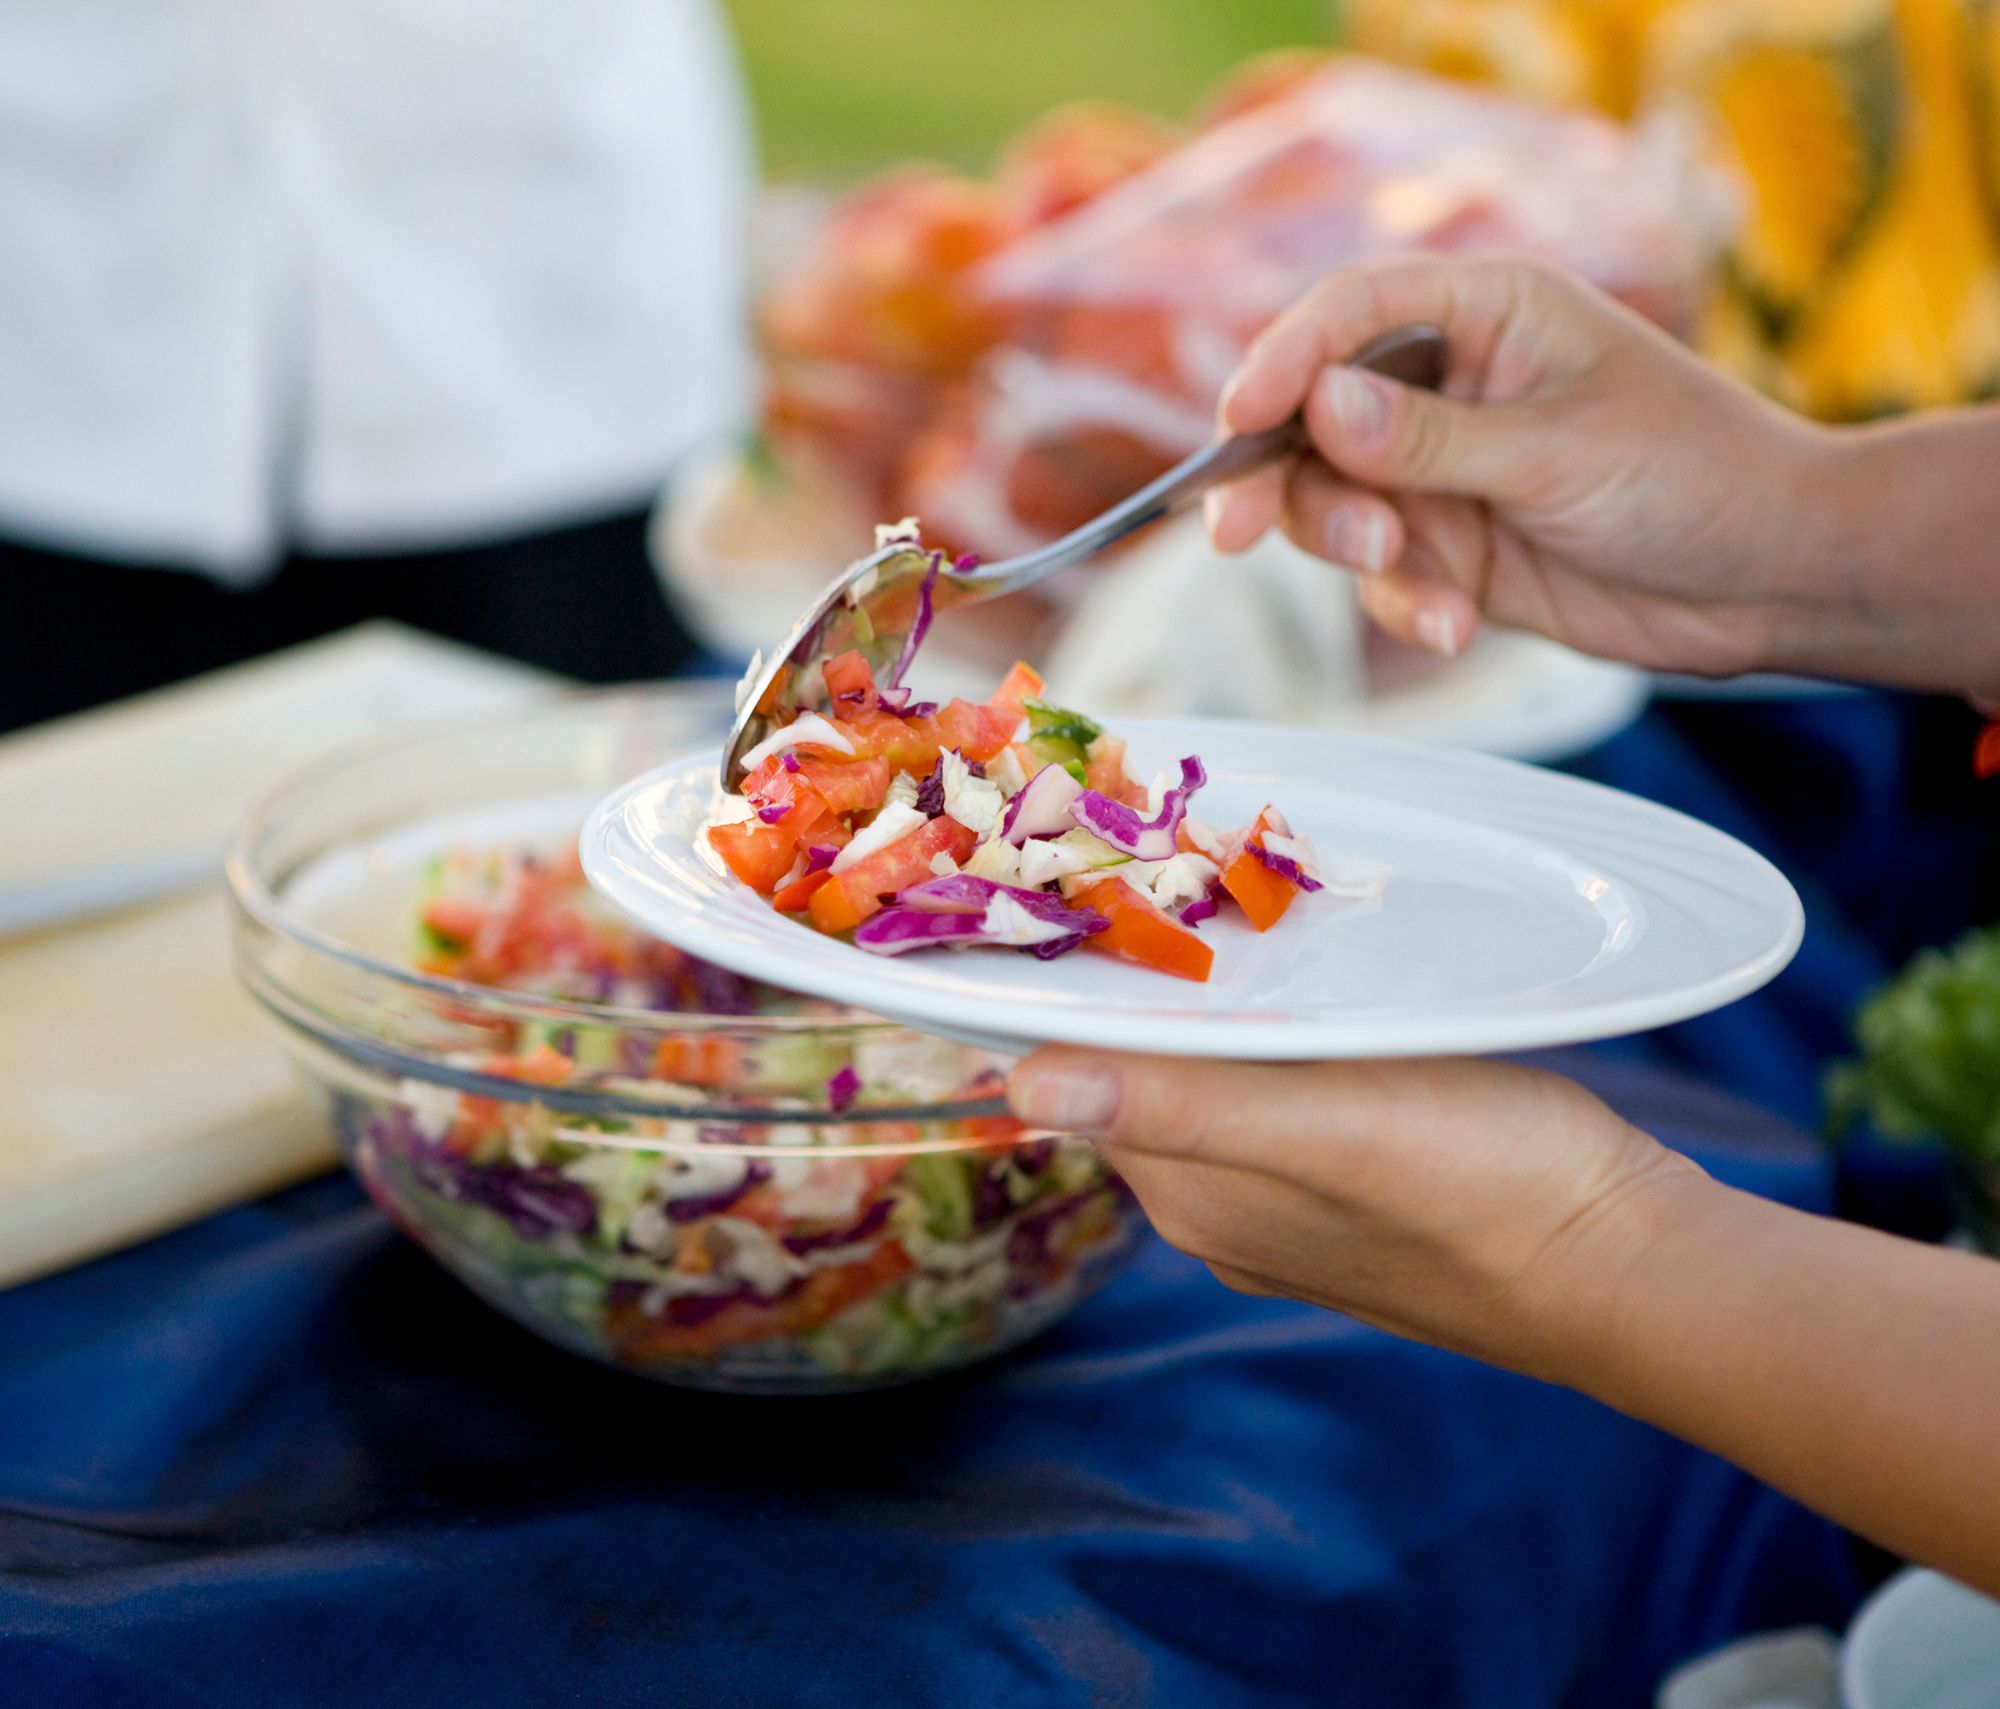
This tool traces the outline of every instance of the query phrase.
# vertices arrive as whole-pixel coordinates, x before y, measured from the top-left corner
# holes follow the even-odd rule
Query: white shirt
[[[0,0],[0,534],[131,560],[187,561],[247,581],[288,542],[325,550],[412,547],[502,534],[643,500],[679,453],[742,419],[747,387],[740,262],[750,165],[740,90],[725,33],[706,0]]]

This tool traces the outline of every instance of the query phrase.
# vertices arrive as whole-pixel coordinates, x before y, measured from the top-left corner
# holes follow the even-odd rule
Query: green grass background
[[[1223,72],[1250,55],[1269,48],[1329,41],[1333,0],[725,0],[750,83],[767,174],[788,177],[845,177],[885,162],[919,157],[982,167],[1011,132],[1056,103],[1085,96],[1124,99],[1178,119]]]

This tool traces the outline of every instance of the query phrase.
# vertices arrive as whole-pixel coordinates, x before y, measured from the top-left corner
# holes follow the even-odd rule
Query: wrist
[[[1645,1162],[1623,1174],[1566,1225],[1562,1241],[1536,1277],[1528,1307],[1536,1328],[1534,1357],[1522,1367],[1532,1375],[1619,1405],[1626,1360],[1651,1302],[1657,1298],[1661,1274],[1671,1274],[1686,1252],[1703,1247],[1712,1228],[1727,1217],[1732,1193],[1686,1157],[1635,1131],[1632,1138],[1649,1149]]]
[[[1768,669],[1956,693],[1990,693],[2000,690],[2000,651],[1991,640],[2000,610],[2000,589],[1989,570],[1990,538],[2000,519],[1984,477],[2000,422],[1965,411],[1861,427],[1830,427],[1801,422],[1787,489],[1793,494],[1768,633]]]
[[[1851,431],[1787,415],[1781,424],[1770,496],[1769,572],[1762,598],[1758,669],[1809,674],[1824,670],[1840,649],[1840,638],[1865,622],[1875,575],[1863,559],[1870,543],[1869,530],[1856,522],[1872,508],[1878,471]]]

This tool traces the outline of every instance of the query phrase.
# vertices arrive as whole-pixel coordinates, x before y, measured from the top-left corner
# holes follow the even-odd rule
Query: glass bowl
[[[557,884],[587,810],[618,781],[721,736],[731,706],[726,688],[691,685],[557,697],[527,710],[355,746],[282,784],[247,816],[227,854],[238,968],[252,996],[271,1015],[362,1185],[403,1230],[484,1298],[549,1341],[649,1377],[706,1388],[819,1392],[903,1381],[991,1356],[1019,1344],[1066,1313],[1132,1246],[1141,1218],[1126,1189],[1085,1141],[1021,1126],[1000,1101],[1003,1062],[987,1053],[704,967],[643,939],[650,980],[579,972],[557,955],[521,990],[421,970],[426,884],[508,850],[505,884]]]

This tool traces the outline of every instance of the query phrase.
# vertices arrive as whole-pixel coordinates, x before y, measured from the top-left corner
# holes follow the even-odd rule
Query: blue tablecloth
[[[0,1702],[84,1709],[277,1709],[301,1705],[1051,1704],[1642,1706],[1663,1669],[1729,1635],[1797,1621],[1841,1622],[1862,1588],[1841,1534],[1729,1467],[1578,1397],[1394,1340],[1305,1307],[1237,1297],[1157,1243],[1121,1278],[1030,1349],[987,1370],[917,1389],[834,1401],[746,1401],[657,1390],[546,1349],[462,1293],[335,1177],[0,1297]],[[1800,879],[1813,920],[1798,972],[1725,1015],[1567,1062],[1639,1120],[1733,1181],[1816,1210],[1832,1205],[1835,1178],[1817,1142],[1711,1087],[1728,1083],[1804,1118],[1851,1001],[1913,941],[1949,935],[1983,903],[1960,795],[1926,796],[1911,737],[1936,709],[1868,695],[1792,708],[1655,713],[1582,768],[1710,817],[1768,849]]]
[[[547,1349],[470,1299],[337,1179],[292,1192],[0,1299],[0,1701],[78,1709],[270,1709],[317,1705],[983,1705],[1643,1705],[1664,1667],[1728,1634],[1769,1624],[1841,1620],[1859,1589],[1836,1531],[1716,1460],[1569,1393],[1406,1344],[1307,1307],[1238,1297],[1156,1242],[1127,1274],[1030,1349],[982,1373],[900,1392],[814,1401],[744,1400],[661,1391]],[[1597,1063],[1590,1071],[1628,1111],[1743,1185],[1823,1209],[1828,1179],[1815,1146],[1743,1106],[1642,1069]]]

